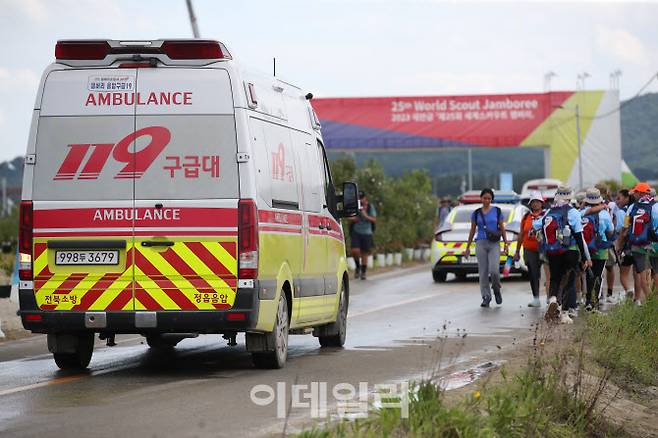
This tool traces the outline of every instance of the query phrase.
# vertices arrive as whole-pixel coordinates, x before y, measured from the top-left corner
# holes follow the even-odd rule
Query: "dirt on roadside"
[[[495,367],[481,379],[463,387],[445,392],[446,402],[456,401],[476,391],[485,392],[489,386],[504,382],[504,375],[512,376],[526,368],[535,355],[540,354],[549,361],[552,357],[566,356],[575,370],[580,352],[584,321],[582,317],[572,326],[548,326],[543,322],[536,328],[535,335],[487,358],[493,362],[498,361],[504,363],[502,368]],[[598,414],[615,430],[619,430],[619,435],[641,438],[658,438],[658,386],[645,386],[630,382],[613,375],[607,382],[599,397]],[[591,358],[591,354],[585,345],[582,351],[584,367],[582,381],[583,391],[595,391],[605,370]]]

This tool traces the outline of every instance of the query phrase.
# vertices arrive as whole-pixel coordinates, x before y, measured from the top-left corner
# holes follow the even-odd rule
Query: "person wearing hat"
[[[574,193],[569,186],[561,186],[557,189],[553,204],[546,214],[533,222],[534,229],[542,231],[544,244],[546,246],[551,278],[549,304],[545,316],[545,320],[567,324],[574,322],[566,310],[575,305],[576,297],[575,283],[576,275],[576,268],[580,261],[586,269],[593,266],[582,233],[583,229],[580,212],[569,205]],[[558,249],[551,249],[551,245],[559,245]],[[559,225],[563,228],[555,227],[555,224]],[[546,233],[556,233],[551,236]]]
[[[518,234],[516,250],[514,257],[515,262],[520,259],[520,250],[523,248],[524,261],[528,269],[529,278],[533,299],[528,303],[528,307],[540,307],[539,292],[539,288],[541,273],[541,265],[539,245],[533,225],[533,221],[539,219],[543,214],[544,198],[538,190],[531,193],[528,205],[530,209],[522,218],[520,226],[520,233]]]
[[[622,233],[618,242],[617,250],[620,251],[624,244],[628,241],[633,259],[635,286],[635,293],[634,300],[637,305],[641,305],[650,292],[646,274],[648,262],[652,262],[652,267],[658,272],[658,257],[648,257],[649,253],[653,255],[658,248],[655,241],[656,230],[658,229],[658,205],[655,201],[655,196],[650,195],[652,188],[645,182],[638,182],[632,191],[635,201],[627,210]],[[633,242],[639,240],[636,236],[647,226],[647,242]],[[646,221],[648,216],[650,220]]]
[[[367,196],[365,192],[359,191],[360,209],[358,215],[348,219],[353,222],[350,226],[351,248],[351,253],[354,259],[356,267],[355,274],[356,279],[366,280],[367,261],[373,246],[373,235],[375,228],[377,212],[374,206],[370,204]]]
[[[599,295],[602,282],[602,275],[609,255],[604,243],[609,241],[614,236],[614,228],[612,217],[604,204],[604,200],[599,189],[595,188],[591,188],[586,191],[586,196],[583,203],[590,208],[583,209],[583,222],[594,220],[595,214],[599,217],[595,223],[598,227],[595,231],[593,238],[602,243],[601,247],[591,253],[592,265],[592,275],[586,276],[585,310],[589,311],[598,306]]]

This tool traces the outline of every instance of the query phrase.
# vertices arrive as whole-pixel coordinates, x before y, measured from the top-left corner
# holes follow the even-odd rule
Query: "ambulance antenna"
[[[273,61],[273,76],[276,77],[276,59],[274,56]]]

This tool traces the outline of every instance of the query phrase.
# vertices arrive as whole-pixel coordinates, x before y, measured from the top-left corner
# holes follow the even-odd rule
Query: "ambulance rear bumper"
[[[238,289],[233,307],[229,310],[191,311],[122,311],[118,312],[86,311],[43,311],[37,308],[33,290],[19,290],[21,320],[25,329],[37,333],[59,333],[89,331],[98,332],[132,334],[163,333],[211,333],[240,332],[252,329],[256,326],[258,318],[258,289]]]

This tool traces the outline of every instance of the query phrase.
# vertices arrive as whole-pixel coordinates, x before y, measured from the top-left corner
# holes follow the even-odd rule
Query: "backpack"
[[[581,222],[583,226],[582,234],[586,244],[591,252],[595,252],[602,249],[607,249],[611,247],[614,241],[614,238],[610,241],[604,240],[601,235],[599,229],[599,212],[583,217]]]
[[[640,200],[631,206],[630,215],[629,243],[634,246],[643,246],[653,242],[658,241],[655,231],[652,225],[652,208],[655,203],[655,201]]]
[[[479,214],[482,218],[482,222],[484,231],[486,236],[488,240],[492,242],[496,242],[500,241],[501,235],[500,230],[499,232],[498,225],[495,231],[491,231],[487,229],[486,223],[486,219],[483,213],[481,208],[475,209],[475,221],[477,226],[477,219]],[[497,226],[501,220],[502,210],[498,207],[493,207],[496,209],[497,221]]]
[[[550,208],[542,219],[542,230],[543,238],[542,249],[549,255],[557,255],[565,253],[574,241],[573,235],[566,246],[563,237],[563,231],[568,222],[568,215],[569,205],[563,206]]]

